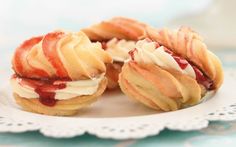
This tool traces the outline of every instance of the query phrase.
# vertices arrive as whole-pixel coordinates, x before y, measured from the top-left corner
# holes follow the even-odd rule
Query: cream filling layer
[[[174,69],[181,72],[182,73],[190,76],[195,79],[196,77],[193,67],[192,67],[189,63],[185,69],[181,69],[181,68],[175,60],[170,54],[165,51],[163,46],[156,48],[156,44],[153,42],[148,42],[145,40],[141,40],[136,43],[136,47],[137,51],[134,51],[134,61],[138,62],[139,63],[153,63],[161,67],[168,69]]]
[[[55,99],[60,100],[66,100],[75,97],[83,95],[90,95],[94,94],[97,90],[99,86],[100,83],[104,77],[104,74],[103,74],[98,77],[87,80],[69,81],[65,83],[66,85],[66,87],[62,89],[56,90],[55,91]],[[34,88],[31,87],[27,85],[23,85],[19,82],[23,79],[17,78],[12,78],[10,81],[11,84],[13,88],[13,91],[22,97],[31,99],[32,98],[39,98],[39,95],[35,92]]]
[[[128,52],[131,50],[135,48],[135,41],[129,41],[122,39],[123,40],[119,40],[115,38],[114,38],[110,40],[109,40],[106,45],[107,45],[107,49],[106,50],[110,55],[114,61],[123,62],[129,58],[129,56]]]

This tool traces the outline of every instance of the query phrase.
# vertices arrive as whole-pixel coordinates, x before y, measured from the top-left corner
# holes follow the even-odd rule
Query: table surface
[[[221,146],[225,145],[232,146],[236,146],[236,121],[228,122],[220,122],[211,122],[208,128],[197,131],[190,131],[186,132],[165,130],[158,135],[151,137],[143,138],[145,139],[119,141],[110,139],[100,139],[94,136],[88,134],[68,139],[54,139],[45,137],[36,131],[15,134],[11,133],[0,133],[0,147],[7,146],[41,147],[66,146],[70,147],[77,146],[103,146],[130,147],[134,146],[136,147],[169,146],[167,147],[176,146],[184,146],[188,147],[193,146]],[[39,2],[34,2],[27,0],[23,0],[19,3],[12,0],[7,1],[0,1],[0,15],[2,20],[0,23],[0,47],[2,52],[0,60],[0,73],[8,73],[12,72],[10,69],[10,60],[15,47],[25,38],[34,35],[44,33],[56,28],[64,28],[73,30],[77,30],[79,28],[97,20],[102,18],[96,18],[96,13],[89,13],[87,18],[83,15],[78,16],[78,20],[74,10],[67,11],[63,10],[65,4],[67,9],[71,7],[75,8],[74,4],[79,2],[72,1],[69,7],[65,0],[62,0],[59,8],[53,8],[56,12],[48,13],[53,5],[53,2],[58,2],[53,0],[52,1],[50,7],[46,7],[42,13],[36,11],[41,11],[41,10],[46,2],[43,0]],[[122,14],[112,9],[118,6],[114,5],[108,9],[105,5],[102,12],[98,11],[99,15],[104,14],[104,18],[116,15],[118,14],[137,18],[155,25],[165,25],[169,20],[177,15],[193,8],[198,9],[196,8],[185,0],[179,3],[175,3],[174,8],[169,1],[165,2],[159,0],[158,4],[166,6],[169,11],[163,8],[157,12],[163,14],[158,18],[160,23],[156,24],[154,20],[150,18],[148,13],[141,16],[128,9],[122,9]],[[236,50],[231,48],[224,48],[213,51],[219,56],[223,63],[224,69],[235,68],[236,70]],[[85,1],[82,8],[86,7],[89,8],[89,1],[91,4],[91,0],[87,0],[85,4]],[[114,12],[109,14],[105,13],[107,10]],[[142,8],[143,0],[142,1],[139,8]],[[90,10],[82,10],[80,12],[86,12]],[[201,0],[200,2],[204,7],[204,4]],[[94,4],[92,8],[97,7]],[[105,0],[106,4],[109,0]],[[120,0],[121,4],[124,0]],[[188,8],[187,6],[182,4],[188,4]],[[73,16],[68,15],[73,13]],[[29,13],[30,10],[33,13]]]

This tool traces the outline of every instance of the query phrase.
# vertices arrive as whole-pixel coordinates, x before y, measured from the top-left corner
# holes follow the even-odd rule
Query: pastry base
[[[160,109],[164,111],[173,111],[184,107],[185,106],[189,106],[194,105],[200,102],[202,98],[203,91],[202,91],[200,86],[195,79],[176,71],[170,69],[168,70],[161,69],[160,67],[150,64],[137,64],[134,62],[128,62],[130,63],[125,63],[119,76],[119,84],[122,91],[129,97],[136,100],[153,109],[159,110]]]
[[[57,101],[56,105],[52,107],[44,105],[36,98],[26,98],[22,97],[15,93],[13,93],[14,96],[17,104],[21,106],[24,110],[35,113],[43,114],[47,115],[62,116],[66,116],[75,115],[78,111],[80,109],[87,106],[96,101],[99,96],[103,93],[106,88],[107,84],[107,80],[106,78],[102,80],[97,91],[97,92],[92,95],[80,96],[76,97],[66,100],[61,100]]]

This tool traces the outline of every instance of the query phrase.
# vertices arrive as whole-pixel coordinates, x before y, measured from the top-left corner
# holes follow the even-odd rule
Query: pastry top
[[[92,78],[105,72],[106,70],[105,64],[113,62],[108,53],[103,50],[100,43],[92,43],[86,35],[82,32],[75,33],[69,32],[60,31],[56,31],[47,34],[43,36],[35,37],[25,41],[16,50],[12,60],[13,69],[19,76],[23,77],[41,79],[52,79],[65,79],[76,80]]]
[[[146,31],[146,27],[147,25],[145,24],[129,18],[121,17],[115,17],[109,20],[103,21],[97,24],[95,24],[87,28],[82,29],[82,30],[91,40],[96,41],[105,41],[109,40],[113,38],[121,39],[132,40],[136,41],[142,39],[143,39],[147,36]]]
[[[148,26],[147,31],[149,38],[155,41],[171,50],[175,53],[186,59],[192,63],[205,73],[210,79],[214,81],[214,88],[217,89],[220,87],[223,81],[223,71],[221,63],[217,56],[215,56],[212,52],[208,50],[206,45],[203,41],[202,37],[195,32],[190,29],[191,28],[183,27],[176,31],[167,29],[168,28],[160,29],[156,29]]]
[[[145,40],[141,40],[136,43],[135,49],[131,50],[129,53],[131,57],[132,61],[142,64],[153,64],[158,66],[170,72],[174,70],[177,71],[194,79],[200,84],[206,88],[204,89],[210,90],[217,89],[216,85],[215,81],[206,75],[204,71],[198,68],[198,66],[197,66],[187,59],[177,54],[165,47],[160,45],[156,42],[152,41],[149,39],[143,39]]]

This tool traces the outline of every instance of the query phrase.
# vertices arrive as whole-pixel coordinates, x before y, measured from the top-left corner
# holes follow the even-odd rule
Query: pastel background
[[[195,29],[203,35],[210,49],[214,51],[221,59],[226,70],[230,68],[236,68],[236,43],[235,38],[236,34],[235,23],[236,12],[233,10],[236,5],[235,0],[228,0],[226,1],[220,0],[146,0],[69,0],[16,0],[0,0],[0,81],[9,76],[12,72],[10,62],[14,49],[24,40],[32,36],[42,34],[57,29],[62,29],[77,31],[81,28],[114,16],[124,16],[134,18],[152,25],[156,27],[174,27],[183,25],[187,25]],[[31,132],[15,134],[9,133],[0,133],[0,146],[38,147],[69,146],[67,147],[80,146],[102,146],[100,147],[109,146],[124,147],[129,146],[133,147],[180,146],[192,147],[199,146],[221,146],[225,145],[230,146],[236,146],[236,122],[212,122],[208,128],[198,131],[183,132],[164,130],[160,135],[138,140],[131,140],[119,141],[107,139],[100,139],[87,134],[83,136],[77,137],[70,139],[53,139],[42,136],[39,132]],[[0,82],[0,87],[4,86],[4,83]]]

